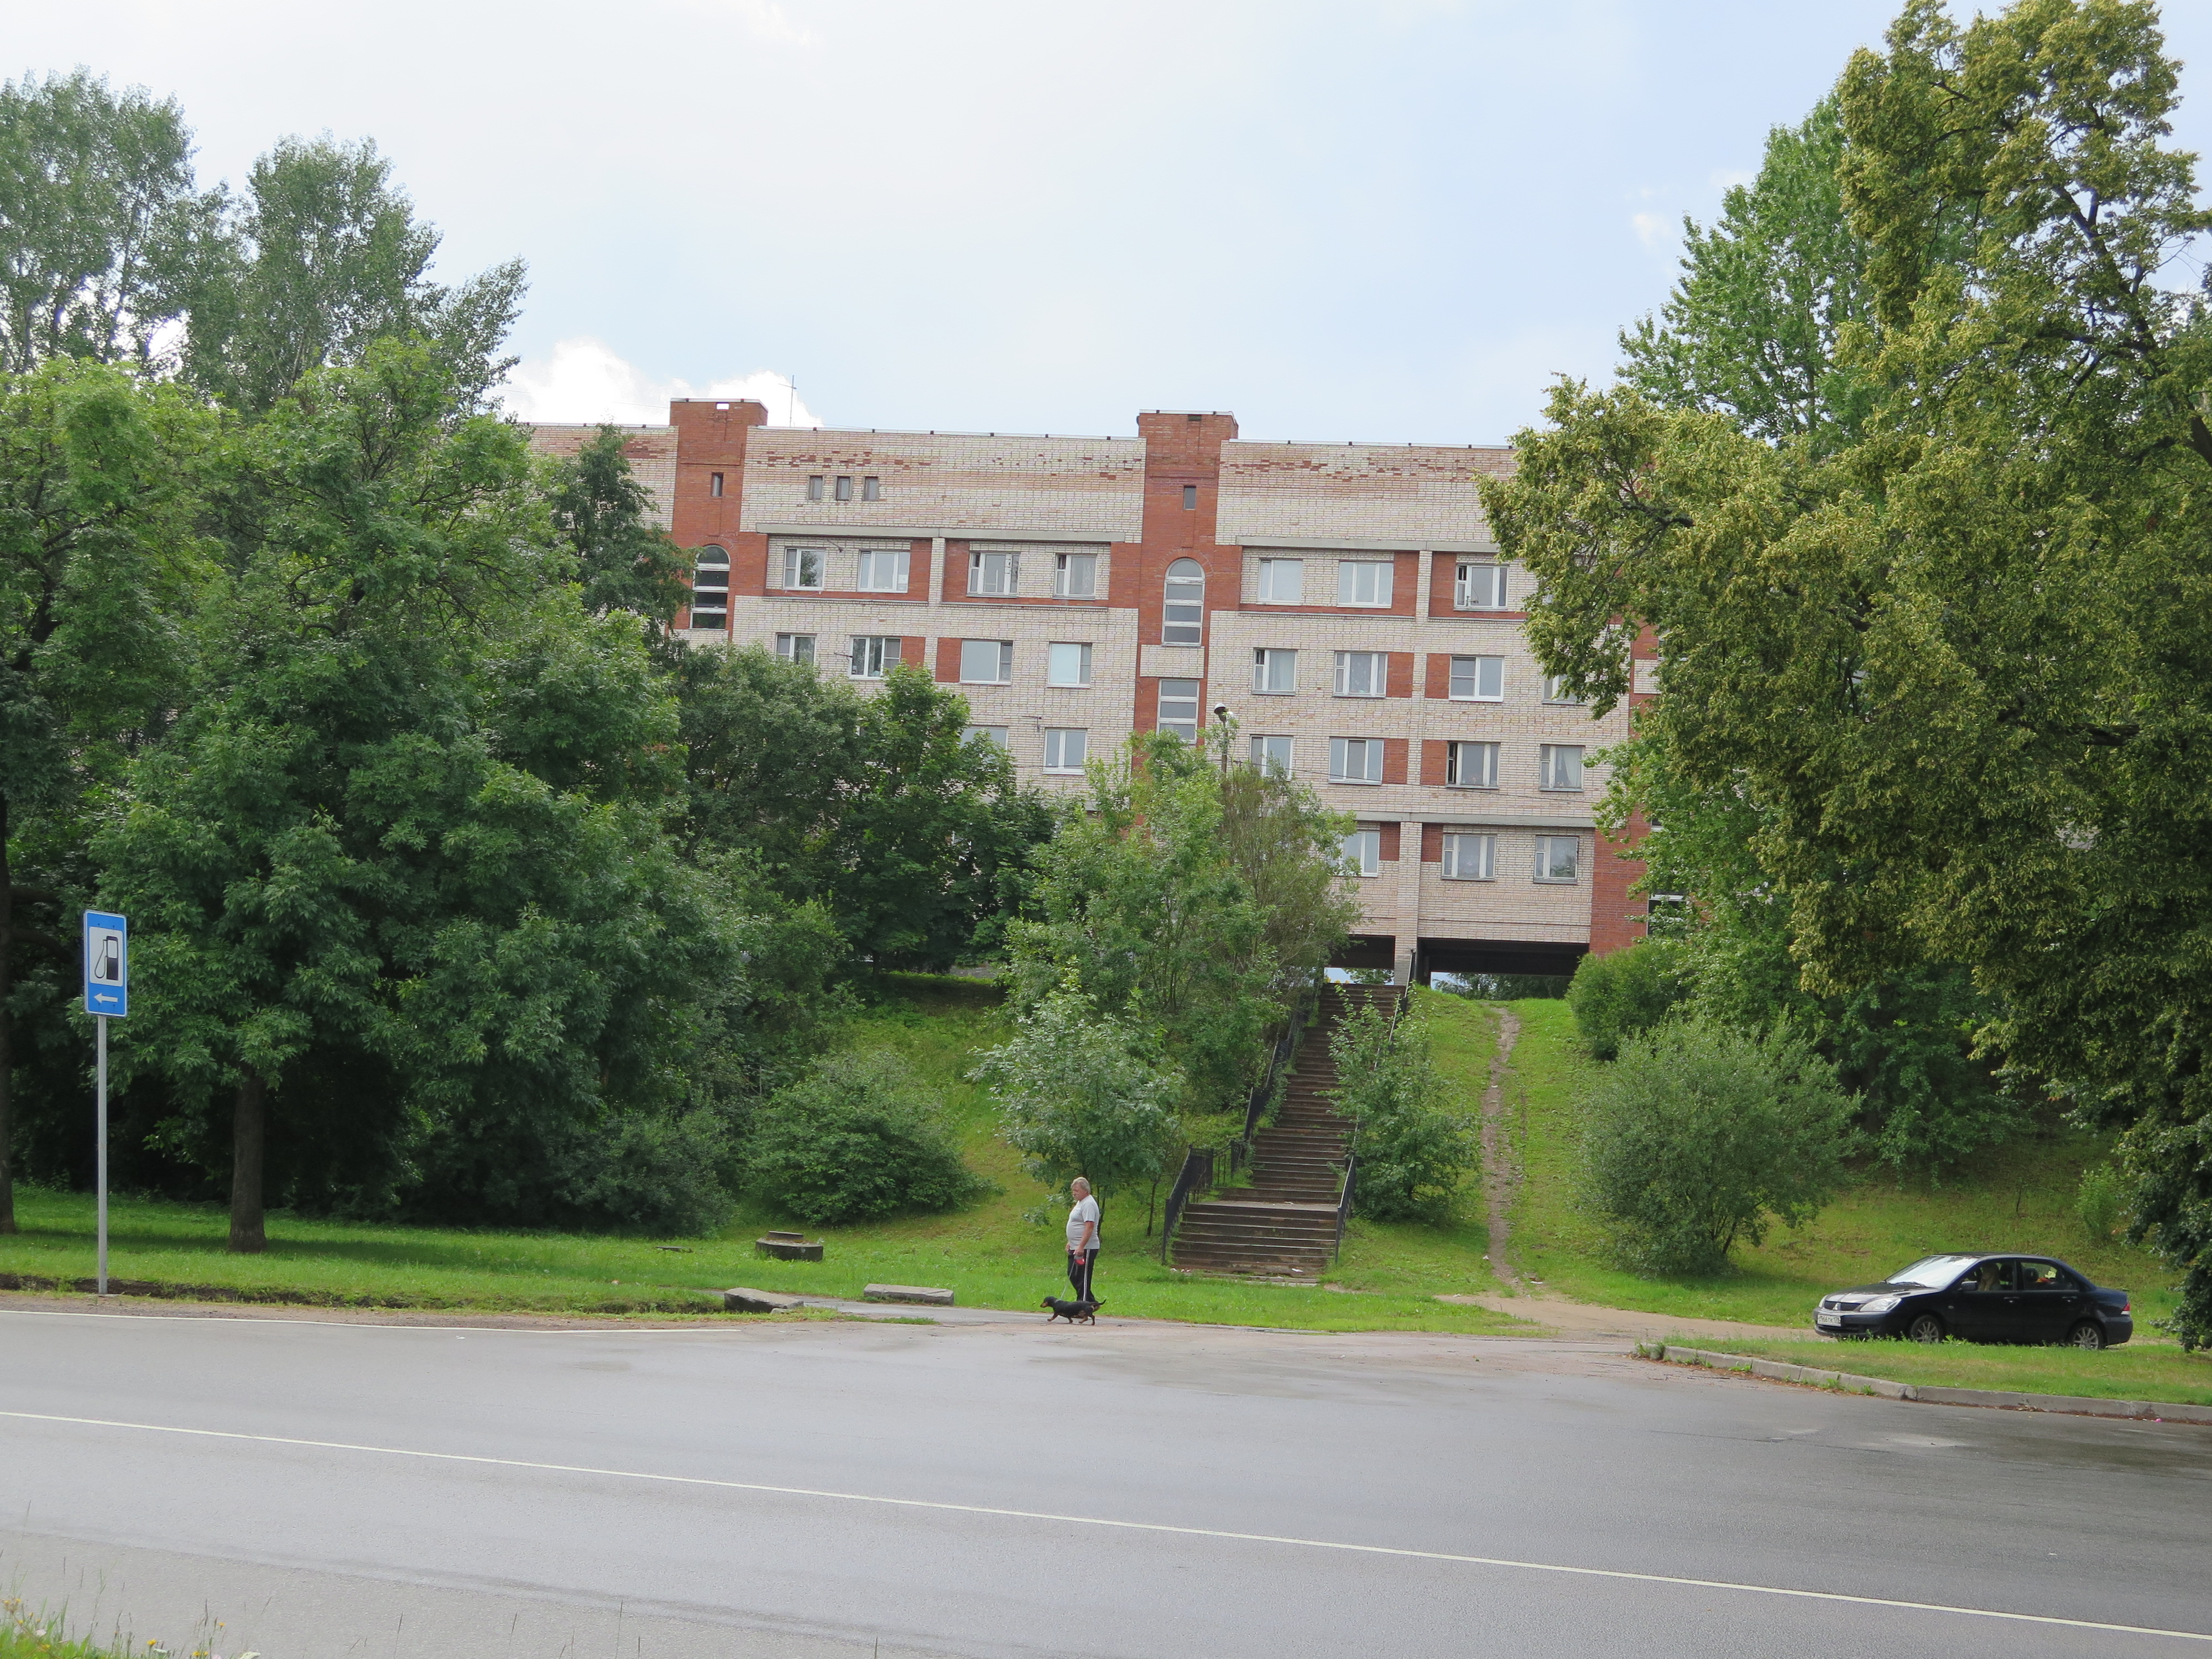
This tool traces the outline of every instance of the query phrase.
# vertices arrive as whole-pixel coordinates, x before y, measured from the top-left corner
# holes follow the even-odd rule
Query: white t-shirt
[[[1066,1225],[1067,1249],[1072,1251],[1084,1247],[1087,1225],[1098,1222],[1101,1214],[1096,1197],[1086,1194],[1072,1207]],[[1090,1236],[1090,1248],[1097,1248],[1100,1236],[1094,1230]]]

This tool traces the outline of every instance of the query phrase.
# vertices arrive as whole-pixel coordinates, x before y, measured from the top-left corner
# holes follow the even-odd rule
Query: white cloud
[[[1645,249],[1656,252],[1660,250],[1672,235],[1672,225],[1666,216],[1653,212],[1639,212],[1630,216],[1630,222]]]
[[[501,387],[507,408],[523,420],[554,422],[659,423],[666,420],[668,402],[679,398],[754,398],[766,404],[769,424],[819,428],[823,423],[798,397],[791,377],[767,369],[717,380],[702,387],[681,379],[656,382],[597,338],[585,336],[558,341],[546,357],[523,360]]]

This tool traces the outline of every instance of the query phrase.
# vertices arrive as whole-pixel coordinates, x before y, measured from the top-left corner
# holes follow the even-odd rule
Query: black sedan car
[[[1821,1299],[1813,1319],[1817,1332],[1835,1336],[1900,1336],[1930,1343],[1949,1337],[1978,1342],[2063,1343],[2094,1350],[2126,1342],[2133,1334],[2131,1307],[2127,1292],[2101,1288],[2062,1261],[2024,1255],[1951,1254],[1929,1256],[1900,1270],[1881,1283],[1833,1293]]]

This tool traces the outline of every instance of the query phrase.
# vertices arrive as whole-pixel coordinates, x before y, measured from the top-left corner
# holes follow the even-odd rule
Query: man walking
[[[1099,1251],[1099,1207],[1086,1178],[1079,1176],[1071,1183],[1071,1194],[1074,1200],[1066,1224],[1066,1244],[1068,1255],[1068,1277],[1078,1301],[1097,1303],[1092,1289],[1093,1267]]]

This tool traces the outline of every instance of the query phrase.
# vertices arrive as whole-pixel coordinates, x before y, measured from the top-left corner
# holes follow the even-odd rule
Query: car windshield
[[[1893,1273],[1886,1282],[1936,1288],[1945,1288],[1979,1258],[1969,1255],[1942,1255],[1923,1258]]]

